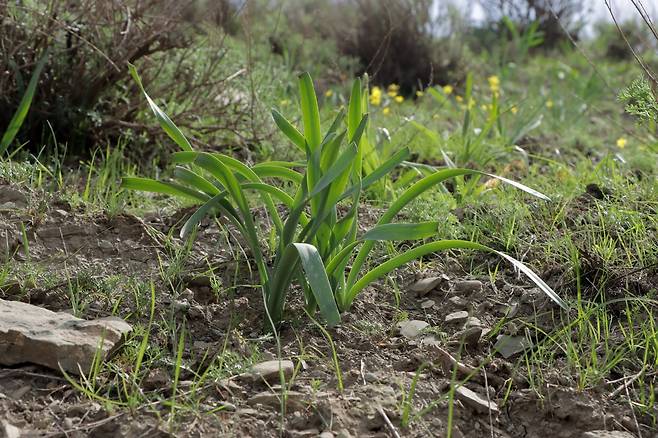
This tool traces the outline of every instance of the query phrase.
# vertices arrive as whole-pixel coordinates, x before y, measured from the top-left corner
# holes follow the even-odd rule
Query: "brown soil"
[[[443,255],[426,264],[422,272],[407,271],[397,282],[403,286],[425,277],[445,275],[444,281],[422,299],[402,288],[399,305],[391,288],[380,283],[360,296],[340,327],[330,330],[338,355],[345,390],[340,393],[328,341],[301,311],[299,293],[292,291],[287,320],[280,332],[282,355],[301,365],[291,387],[284,418],[276,397],[253,398],[257,393],[281,391],[239,377],[244,369],[235,368],[229,377],[208,378],[198,391],[200,406],[179,412],[173,424],[167,423],[170,406],[156,400],[168,400],[172,388],[173,362],[153,366],[142,386],[154,402],[131,409],[112,407],[86,397],[55,372],[29,365],[0,370],[0,418],[20,429],[24,436],[108,437],[159,436],[317,436],[326,430],[343,437],[410,436],[446,436],[449,402],[441,399],[448,392],[452,378],[451,366],[446,366],[446,350],[463,366],[456,377],[466,379],[469,369],[476,369],[465,386],[498,406],[499,413],[478,409],[458,398],[454,403],[453,437],[579,437],[588,430],[624,430],[649,436],[650,418],[635,417],[624,397],[609,399],[610,387],[576,390],[572,378],[558,369],[543,376],[544,384],[537,388],[530,385],[518,355],[505,359],[492,351],[496,336],[487,336],[515,302],[517,315],[533,318],[537,310],[539,324],[551,326],[554,306],[510,271],[494,284],[482,277],[483,291],[459,292],[469,278],[456,259]],[[158,257],[170,266],[172,250],[164,237],[182,215],[169,217],[120,215],[112,218],[86,215],[42,194],[0,185],[0,190],[16,190],[26,196],[0,211],[0,235],[17,268],[36,270],[33,281],[26,274],[17,275],[18,285],[4,288],[0,297],[25,301],[54,310],[70,311],[69,287],[72,279],[87,281],[82,317],[93,318],[110,314],[113,308],[132,325],[148,321],[148,302],[139,309],[129,282],[157,281],[156,315],[163,320],[171,319],[180,326],[185,319],[187,330],[183,369],[179,390],[188,395],[192,390],[193,370],[203,369],[215,355],[239,355],[249,359],[257,348],[260,361],[278,356],[274,339],[263,336],[262,305],[259,289],[247,286],[257,282],[248,275],[247,263],[234,241],[210,226],[201,230],[177,285],[162,284]],[[486,335],[464,347],[460,326],[443,322],[448,313],[464,309],[480,321]],[[403,429],[401,425],[403,398],[422,365],[413,401],[412,415],[433,404],[434,408]],[[400,335],[396,323],[406,315],[409,320],[423,320],[431,326],[430,335],[411,340]],[[207,270],[208,259],[222,274],[219,296],[208,278],[191,274]],[[170,338],[154,332],[150,343],[167,351],[175,350]],[[21,223],[25,226],[30,247],[27,255],[21,237]],[[131,364],[120,362],[121,353],[112,363],[129,373]],[[177,296],[170,291],[189,288],[193,295]],[[225,289],[237,280],[243,287]],[[515,335],[508,326],[503,332]]]

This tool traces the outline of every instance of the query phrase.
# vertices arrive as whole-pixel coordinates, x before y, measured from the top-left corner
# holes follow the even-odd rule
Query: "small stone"
[[[496,343],[493,348],[499,353],[506,359],[510,357],[523,351],[532,346],[529,340],[524,336],[519,336],[499,335]]]
[[[353,435],[346,429],[342,429],[340,430],[339,430],[337,435],[336,438],[353,438]]]
[[[323,431],[319,436],[319,438],[334,438],[334,434],[330,431]]]
[[[469,306],[469,302],[463,298],[459,296],[456,295],[451,297],[448,300],[451,305],[459,309],[465,309]]]
[[[194,298],[194,293],[191,289],[187,288],[186,288],[179,294],[180,299],[188,301],[192,301]]]
[[[87,321],[73,316],[67,313],[58,313],[25,303],[0,299],[0,364],[9,366],[24,363],[34,363],[56,370],[63,369],[68,372],[76,374],[89,371],[100,347],[102,360],[109,357],[121,344],[127,334],[132,330],[131,326],[120,318],[110,317]]]
[[[582,438],[634,438],[635,436],[629,432],[623,431],[614,431],[598,430],[594,430],[583,433]]]
[[[369,373],[365,373],[364,378],[366,382],[371,383],[375,383],[379,381],[379,379],[376,374],[375,374],[371,372],[367,372]]]
[[[457,333],[456,335],[460,340],[462,342],[466,345],[472,347],[476,346],[478,344],[483,332],[482,328],[478,326],[473,326],[475,327],[470,327],[463,330]]]
[[[264,391],[253,396],[248,399],[247,402],[250,406],[254,406],[261,405],[271,407],[279,410],[281,406],[281,400],[282,394],[268,391]],[[304,393],[293,391],[286,391],[286,407],[291,410],[303,409],[304,405],[303,401],[304,397]]]
[[[473,391],[469,389],[464,386],[459,386],[455,391],[456,396],[460,400],[466,405],[481,413],[487,413],[490,411],[494,413],[498,413],[499,411],[498,407],[493,401],[489,401]]]
[[[448,314],[445,318],[444,320],[446,323],[455,324],[459,324],[464,322],[468,319],[469,315],[467,311],[459,311]]]
[[[428,300],[426,300],[421,303],[421,308],[424,309],[428,309],[434,306],[435,305],[435,301],[430,299]]]
[[[468,295],[473,293],[477,293],[482,292],[483,288],[482,282],[478,280],[463,280],[455,283],[454,286],[454,291],[459,294]]]
[[[289,379],[292,377],[294,370],[294,363],[289,360],[270,360],[254,365],[251,369],[249,374],[250,374],[253,380],[258,381],[264,380],[269,383],[280,383],[280,369],[283,373],[285,379]]]
[[[0,421],[0,432],[2,432],[0,435],[4,438],[20,438],[21,433],[19,428],[11,424],[5,420]]]
[[[0,186],[0,204],[12,204],[14,208],[22,208],[27,206],[27,198],[25,194],[18,190],[12,187],[8,186]]]
[[[441,277],[431,277],[422,279],[412,284],[408,289],[411,292],[415,293],[417,296],[422,297],[426,295],[438,286],[444,279]]]
[[[467,321],[466,319],[465,327],[483,327],[483,323],[477,318],[473,317],[468,317]]]
[[[400,334],[405,337],[409,339],[414,339],[418,337],[424,329],[430,325],[427,322],[419,320],[407,320],[399,323],[398,325]]]

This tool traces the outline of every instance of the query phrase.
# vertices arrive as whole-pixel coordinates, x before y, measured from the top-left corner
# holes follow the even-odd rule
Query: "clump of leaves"
[[[627,112],[639,118],[641,122],[658,122],[658,99],[650,83],[647,79],[642,77],[635,80],[625,89],[619,94],[619,99],[623,101]]]
[[[263,162],[250,167],[227,155],[194,151],[185,136],[145,92],[135,68],[131,72],[163,129],[183,150],[173,154],[176,182],[137,178],[124,178],[122,185],[126,188],[163,193],[195,200],[203,205],[182,226],[181,235],[186,236],[207,214],[221,214],[231,222],[247,242],[260,277],[268,322],[274,327],[282,320],[286,296],[294,280],[303,288],[307,310],[314,313],[318,308],[328,324],[335,325],[340,322],[340,312],[349,309],[355,298],[366,286],[404,264],[434,252],[452,249],[472,249],[495,252],[510,262],[527,275],[558,304],[565,307],[565,303],[528,267],[509,256],[474,242],[458,240],[440,240],[419,245],[367,270],[369,255],[376,241],[420,240],[436,236],[439,222],[393,223],[398,213],[419,195],[452,177],[482,174],[474,170],[454,168],[438,170],[416,181],[398,196],[369,231],[359,235],[358,216],[362,191],[386,176],[409,156],[408,148],[403,149],[364,176],[364,133],[369,123],[361,80],[354,81],[347,111],[340,110],[328,130],[322,134],[317,97],[310,75],[306,73],[300,76],[299,85],[303,130],[299,130],[275,109],[272,113],[275,123],[290,141],[306,155],[304,162]],[[276,239],[272,258],[259,240],[258,229],[250,208],[250,192],[254,192],[270,216]],[[500,178],[505,182],[541,198],[545,196],[518,183]],[[292,196],[282,189],[282,182],[292,184],[294,191]],[[285,206],[285,214],[280,213],[277,203]]]

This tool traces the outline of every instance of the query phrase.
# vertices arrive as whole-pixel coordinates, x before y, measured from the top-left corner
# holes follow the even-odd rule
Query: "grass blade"
[[[401,223],[385,224],[376,226],[364,234],[361,240],[387,241],[416,240],[427,238],[436,235],[440,224],[439,222],[431,221],[432,222],[412,223]]]

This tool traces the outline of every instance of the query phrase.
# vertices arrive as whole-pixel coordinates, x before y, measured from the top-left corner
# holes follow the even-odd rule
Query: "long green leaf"
[[[319,111],[317,98],[311,77],[309,73],[305,72],[299,76],[299,85],[301,101],[302,116],[304,127],[304,136],[311,152],[318,148],[322,141]]]
[[[129,70],[131,75],[139,87],[146,99],[152,111],[156,117],[161,127],[167,134],[181,149],[190,151],[193,149],[191,145],[180,129],[179,129],[167,115],[150,97],[145,90],[145,89],[134,65],[129,64]]]
[[[123,177],[121,184],[121,188],[150,192],[166,194],[191,199],[202,202],[206,202],[210,197],[205,194],[190,188],[175,183],[163,182],[147,178],[129,177]]]
[[[224,191],[209,200],[199,208],[190,216],[181,229],[180,234],[180,238],[186,238],[193,229],[209,214],[215,209],[221,208],[221,201],[225,201],[225,198],[228,192]]]
[[[29,82],[25,92],[20,102],[18,107],[0,141],[0,157],[2,156],[13,141],[15,137],[22,125],[31,105],[37,86],[39,77],[43,69],[48,58],[48,52],[47,50],[38,62]]]
[[[306,278],[309,284],[321,313],[327,321],[329,326],[334,326],[340,324],[340,315],[335,300],[326,272],[325,268],[319,253],[313,245],[302,243],[294,243],[293,246],[299,255]]]
[[[272,116],[275,123],[279,128],[282,133],[294,144],[301,150],[304,151],[305,149],[304,145],[305,141],[304,137],[282,114],[275,109],[272,109]]]

